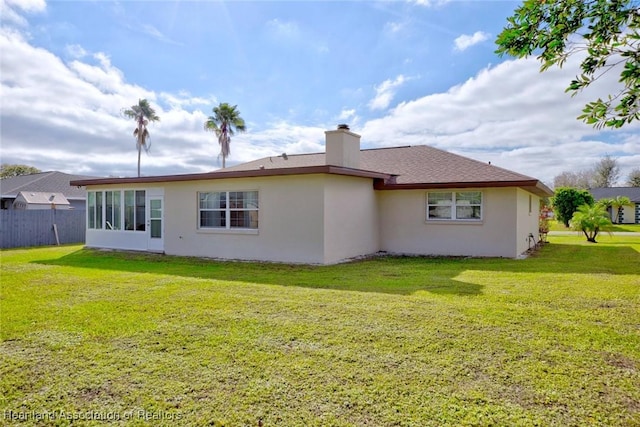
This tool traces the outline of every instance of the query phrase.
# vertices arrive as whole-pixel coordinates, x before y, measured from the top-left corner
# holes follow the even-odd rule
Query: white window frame
[[[456,190],[454,191],[430,191],[426,193],[426,221],[431,222],[441,222],[445,221],[464,222],[471,222],[475,223],[483,221],[484,209],[483,203],[484,201],[484,196],[482,191],[474,190]],[[459,207],[478,207],[480,210],[480,218],[457,218],[457,211]],[[430,209],[435,207],[450,208],[450,217],[430,217]],[[464,193],[478,193],[480,197],[480,203],[470,203],[465,200],[459,200]],[[434,195],[436,194],[443,196],[439,203],[430,203],[430,195]]]
[[[104,206],[104,200],[103,191],[88,191],[87,194],[86,204],[87,222],[87,229],[98,230],[103,229],[103,220],[104,216],[103,212]],[[100,194],[100,208],[98,213],[98,194]]]
[[[241,231],[257,232],[259,228],[259,213],[260,209],[259,190],[222,190],[220,191],[201,191],[197,193],[197,229],[205,231]],[[256,212],[256,227],[240,227],[232,225],[232,212]],[[243,208],[232,207],[231,198],[231,193],[255,193],[256,207],[241,207]],[[201,196],[207,194],[224,194],[224,207],[206,208],[201,208]],[[202,226],[202,212],[221,212],[223,216],[224,226]]]
[[[123,199],[121,190],[104,190],[103,201],[105,212],[103,216],[104,220],[104,230],[111,230],[120,231],[122,228],[122,203]],[[108,207],[108,193],[111,197],[111,214],[109,218],[108,214],[109,212]],[[116,192],[118,201],[116,204]],[[113,208],[117,206],[117,210]]]
[[[136,189],[129,189],[115,188],[117,189],[99,190],[87,191],[87,200],[86,204],[87,218],[87,229],[125,232],[129,233],[134,232],[140,232],[144,233],[146,229],[142,230],[136,230],[135,225],[137,217],[136,208],[136,193],[140,191],[145,193],[145,210],[146,208],[146,190]],[[134,229],[130,230],[125,228],[126,217],[125,194],[128,191],[132,191],[134,196]],[[112,206],[118,205],[117,211],[112,209],[110,218],[107,217],[107,193],[111,193]],[[101,203],[99,212],[97,208],[97,201],[99,197]],[[114,196],[118,195],[118,204],[114,203]],[[146,216],[144,220],[146,223]]]
[[[144,233],[147,229],[146,224],[148,219],[146,215],[147,206],[146,205],[148,195],[146,189],[133,188],[135,189],[125,189],[121,190],[121,195],[122,199],[121,203],[122,213],[122,230],[128,232],[139,232]],[[127,221],[127,216],[126,193],[131,191],[133,194],[133,205],[129,206],[133,208],[133,229],[126,229]],[[145,196],[141,197],[144,202],[143,206],[138,205],[138,192],[143,192]],[[143,216],[142,220],[141,222],[138,214],[139,208]],[[139,225],[142,229],[137,229]]]

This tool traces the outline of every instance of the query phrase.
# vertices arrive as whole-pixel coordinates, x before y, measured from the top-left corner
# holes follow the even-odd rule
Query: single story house
[[[71,209],[71,204],[62,193],[39,192],[21,191],[17,196],[13,203],[13,209],[20,210],[62,209],[64,210]]]
[[[14,209],[14,203],[20,192],[25,194],[38,193],[60,194],[67,200],[71,209],[75,209],[84,210],[86,205],[86,189],[81,186],[70,186],[71,180],[89,179],[94,177],[79,175],[72,175],[57,171],[48,171],[39,173],[3,178],[0,181],[0,209]],[[24,209],[21,203],[19,206]],[[30,209],[27,205],[26,209]]]
[[[600,188],[591,188],[589,191],[596,201],[604,199],[612,199],[621,196],[628,197],[632,204],[623,207],[617,219],[616,223],[625,224],[640,224],[640,187],[605,187]],[[611,214],[614,215],[617,213],[610,210]]]
[[[360,150],[360,137],[343,124],[336,130],[326,131],[326,153],[273,156],[208,173],[130,178],[109,178],[72,181],[70,185],[87,187],[87,224],[86,245],[90,247],[159,252],[174,255],[299,263],[328,264],[381,251],[400,254],[496,257],[516,257],[529,249],[538,237],[539,200],[553,192],[537,179],[428,146],[412,146]]]

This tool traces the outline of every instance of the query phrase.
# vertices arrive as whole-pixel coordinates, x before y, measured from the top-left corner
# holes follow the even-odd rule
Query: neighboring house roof
[[[73,180],[95,178],[90,176],[74,175],[56,171],[49,171],[40,173],[4,178],[0,180],[0,192],[2,198],[15,198],[20,191],[31,192],[62,193],[66,199],[71,200],[86,199],[86,190],[83,188],[77,188],[77,186],[71,186],[70,182]]]
[[[45,204],[66,205],[70,204],[66,197],[62,193],[40,192],[21,191],[18,195],[18,197],[22,196],[25,201],[30,204]]]
[[[633,203],[640,203],[640,187],[607,187],[605,188],[593,188],[589,189],[590,193],[591,193],[595,200],[600,200],[606,198],[614,198],[618,196],[625,196],[629,198]]]
[[[401,147],[361,150],[360,167],[356,169],[327,165],[325,153],[278,156],[267,157],[209,173],[152,177],[89,180],[85,181],[74,181],[71,185],[85,185],[197,180],[298,174],[323,173],[368,177],[376,179],[376,188],[382,190],[393,189],[479,187],[501,187],[514,186],[521,187],[541,196],[552,195],[552,191],[537,179],[482,162],[427,146],[405,146]]]

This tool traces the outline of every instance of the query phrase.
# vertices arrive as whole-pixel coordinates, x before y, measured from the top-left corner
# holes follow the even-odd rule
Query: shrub
[[[555,194],[551,200],[557,220],[564,222],[565,227],[569,227],[569,222],[574,214],[578,209],[578,207],[585,204],[590,206],[594,204],[593,196],[586,190],[581,190],[568,187],[562,187],[555,190]]]
[[[578,207],[577,211],[572,215],[571,224],[572,229],[583,232],[589,242],[596,243],[596,237],[600,231],[609,231],[612,225],[608,213],[604,207],[600,205],[593,206],[585,204]]]

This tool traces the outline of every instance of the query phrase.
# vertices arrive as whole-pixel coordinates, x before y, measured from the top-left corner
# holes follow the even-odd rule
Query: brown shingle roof
[[[378,189],[440,187],[452,188],[458,186],[466,186],[485,187],[490,185],[501,186],[511,185],[524,187],[540,195],[551,195],[552,191],[534,178],[429,146],[405,146],[401,147],[361,150],[360,169],[394,175],[393,179],[382,185],[377,185]],[[289,155],[286,160],[281,156],[268,157],[227,168],[223,171],[245,171],[256,170],[262,167],[266,170],[275,169],[309,167],[325,164],[325,153]]]
[[[378,190],[396,189],[429,188],[500,187],[521,187],[541,196],[551,195],[552,191],[534,178],[442,150],[427,146],[407,146],[403,147],[361,150],[360,169],[354,169],[325,165],[325,153],[319,153],[282,156],[267,157],[208,173],[134,178],[102,179],[71,182],[72,185],[85,185],[127,183],[140,183],[213,179],[318,173],[326,173],[357,176],[376,179],[375,185]]]

